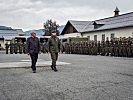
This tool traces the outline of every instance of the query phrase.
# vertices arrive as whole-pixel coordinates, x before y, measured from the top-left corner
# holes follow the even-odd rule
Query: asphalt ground
[[[77,55],[65,54],[60,54],[59,57],[57,65],[58,71],[59,72],[54,72],[50,67],[51,61],[50,56],[47,54],[40,54],[39,57],[37,65],[37,73],[32,73],[30,66],[31,62],[29,56],[25,54],[10,54],[0,53],[0,100],[133,100],[133,58],[112,57],[102,56]]]

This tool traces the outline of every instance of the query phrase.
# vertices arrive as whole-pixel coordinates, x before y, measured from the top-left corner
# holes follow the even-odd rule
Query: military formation
[[[111,39],[109,42],[108,36],[104,42],[104,40],[100,41],[83,41],[77,42],[65,43],[64,46],[66,55],[67,54],[77,54],[92,55],[97,55],[108,56],[123,57],[133,57],[133,38],[129,37],[129,38],[122,37],[124,38],[119,37],[121,38],[117,38]]]
[[[12,43],[8,44],[8,43],[5,44],[6,54],[10,54],[8,53],[12,54],[15,53],[16,54],[21,53],[19,54],[26,53],[26,48],[25,50],[26,44],[27,43],[23,43],[19,42],[17,43]]]
[[[6,54],[26,54],[26,42],[22,43],[23,42],[15,42],[17,43],[12,43],[8,44],[8,43],[5,44]],[[43,53],[47,53],[48,51],[47,47],[47,43],[43,42],[45,43],[40,43],[41,47],[41,52]]]
[[[107,56],[124,57],[133,57],[133,38],[130,37],[126,38],[124,37],[116,38],[109,40],[107,36],[106,40],[98,41],[92,41],[94,40],[88,41],[81,41],[75,42],[75,41],[68,43],[63,44],[65,45],[60,45],[62,46],[61,48],[61,52],[63,53],[70,54],[74,54],[91,55],[98,55]],[[22,43],[20,42],[16,42],[18,43],[13,43],[7,44],[6,42],[5,46],[6,50],[6,54],[25,54],[26,52],[26,42]],[[40,43],[41,47],[41,52],[44,53],[48,53],[48,49],[47,42],[42,42],[44,43]]]

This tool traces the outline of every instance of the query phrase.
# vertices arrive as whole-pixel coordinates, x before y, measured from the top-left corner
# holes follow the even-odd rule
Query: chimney
[[[116,7],[115,11],[113,12],[115,12],[114,16],[117,17],[115,16],[119,16],[119,12],[120,12],[118,8]]]

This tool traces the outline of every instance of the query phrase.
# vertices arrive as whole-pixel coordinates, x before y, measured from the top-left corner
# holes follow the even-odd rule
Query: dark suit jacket
[[[40,43],[38,38],[37,37],[33,38],[34,37],[30,37],[27,39],[26,48],[27,53],[39,53],[40,49]]]

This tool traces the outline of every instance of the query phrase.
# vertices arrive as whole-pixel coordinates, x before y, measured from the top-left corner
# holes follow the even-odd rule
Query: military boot
[[[53,66],[55,72],[57,72],[58,71],[56,67],[57,66]]]
[[[51,69],[54,70],[53,64],[52,66],[51,64]]]

